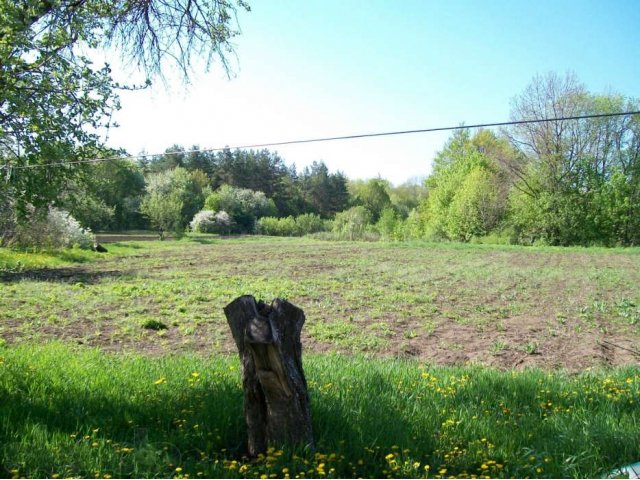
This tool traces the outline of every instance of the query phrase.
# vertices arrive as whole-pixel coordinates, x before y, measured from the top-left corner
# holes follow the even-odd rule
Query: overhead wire
[[[483,123],[442,127],[358,134],[272,142],[209,148],[202,148],[178,151],[167,151],[160,153],[149,154],[145,153],[134,155],[102,157],[87,159],[24,165],[12,165],[8,163],[0,167],[7,169],[22,169],[52,167],[79,164],[97,163],[105,161],[129,160],[175,154],[185,154],[215,152],[227,150],[239,150],[325,142],[402,135],[481,128],[497,127],[541,123],[588,119],[612,117],[639,115],[640,111],[630,111],[626,112],[618,112],[580,115],[539,119],[521,120]]]

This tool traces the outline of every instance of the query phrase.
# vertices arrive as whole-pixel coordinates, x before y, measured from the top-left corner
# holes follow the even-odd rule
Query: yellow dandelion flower
[[[394,459],[395,457],[396,456],[392,453],[390,453],[384,457],[388,461],[390,461]]]
[[[282,473],[285,474],[289,473],[289,469],[285,467],[285,468],[282,469]]]
[[[179,473],[182,471],[182,468],[180,467],[176,467],[175,470],[178,474]]]
[[[443,475],[447,473],[447,469],[445,468],[441,469],[440,469],[438,473],[441,475]]]
[[[52,477],[53,479],[57,479],[61,476],[59,474],[55,473],[53,475],[52,473]]]
[[[266,474],[262,474],[260,477],[260,479],[264,480],[268,478],[268,476]]]
[[[162,377],[158,379],[153,383],[156,385],[160,385],[166,383],[166,378],[164,377]]]

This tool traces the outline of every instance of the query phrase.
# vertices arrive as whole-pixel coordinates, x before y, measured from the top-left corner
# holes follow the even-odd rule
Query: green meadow
[[[0,249],[0,477],[92,478],[167,477],[183,478],[490,477],[603,477],[618,467],[640,460],[640,370],[638,366],[640,257],[638,249],[566,249],[418,243],[400,244],[329,242],[299,239],[196,237],[178,241],[109,243],[109,253],[100,256],[81,251],[29,252]],[[307,319],[303,332],[303,363],[309,385],[316,451],[291,451],[276,445],[257,460],[245,457],[241,378],[238,358],[221,308],[242,293],[269,300],[281,296],[304,309]]]

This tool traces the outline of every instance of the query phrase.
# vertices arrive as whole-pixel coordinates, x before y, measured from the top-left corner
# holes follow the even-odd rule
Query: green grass
[[[155,250],[169,247],[175,245],[174,241],[167,245],[157,242],[123,242],[123,243],[107,245],[109,253],[98,253],[88,250],[83,250],[78,248],[54,250],[38,249],[34,250],[24,249],[0,248],[0,273],[16,273],[33,270],[65,267],[112,258],[130,255],[143,248],[149,248]]]
[[[108,254],[78,251],[29,253],[0,249],[0,258],[6,267],[0,287],[0,335],[11,342],[39,342],[62,338],[111,349],[154,352],[197,351],[233,351],[222,307],[244,293],[268,300],[280,296],[303,308],[308,320],[303,332],[307,349],[394,356],[407,355],[454,363],[467,359],[509,367],[522,355],[538,366],[555,363],[549,356],[562,351],[559,340],[585,348],[578,354],[556,362],[574,370],[598,364],[597,336],[607,335],[610,341],[626,340],[625,347],[640,350],[640,258],[635,249],[626,250],[501,247],[462,244],[325,242],[307,239],[251,237],[224,239],[214,236],[173,241],[126,242],[108,245]],[[157,321],[169,328],[157,330],[141,327]],[[506,346],[497,353],[496,342]]]
[[[438,477],[484,475],[494,477],[599,477],[618,466],[640,459],[640,369],[631,367],[572,375],[531,370],[521,372],[503,371],[475,366],[454,368],[436,367],[413,361],[386,360],[336,355],[306,355],[303,360],[310,391],[316,453],[274,450],[258,461],[243,459],[244,429],[238,356],[179,355],[151,358],[135,354],[115,355],[91,349],[72,347],[54,342],[45,346],[0,346],[0,477],[239,477],[258,478],[262,475],[320,477]]]
[[[20,272],[29,269],[50,268],[69,265],[77,263],[83,263],[91,260],[96,254],[89,251],[77,249],[73,249],[53,251],[38,251],[30,252],[26,250],[16,250],[4,248],[0,248],[0,272]]]
[[[79,251],[27,252],[0,248],[0,477],[285,477],[439,477],[460,476],[527,477],[599,477],[618,466],[640,460],[640,368],[624,365],[638,360],[625,350],[601,351],[600,338],[640,351],[640,249],[570,249],[426,243],[384,244],[255,237],[228,239],[206,237],[160,242],[125,242],[107,245],[108,254]],[[243,293],[267,300],[280,296],[303,308],[307,320],[303,330],[304,364],[310,388],[317,452],[273,451],[258,461],[243,459],[244,431],[239,365],[222,307]]]

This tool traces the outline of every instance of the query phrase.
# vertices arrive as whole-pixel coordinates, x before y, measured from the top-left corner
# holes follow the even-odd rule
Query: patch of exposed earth
[[[439,270],[426,279],[434,290],[428,314],[411,304],[403,304],[397,309],[384,307],[374,315],[375,301],[355,304],[342,296],[343,291],[326,288],[324,307],[316,299],[303,297],[289,299],[305,310],[307,323],[302,335],[304,353],[340,352],[415,359],[437,365],[480,364],[509,369],[540,368],[576,371],[588,368],[640,364],[640,338],[637,326],[617,322],[597,313],[586,319],[577,314],[559,315],[559,303],[551,293],[565,289],[564,280],[551,269],[579,264],[600,269],[595,275],[607,275],[615,267],[617,272],[633,271],[638,262],[635,258],[598,256],[577,254],[570,257],[548,254],[544,258],[530,252],[505,259],[506,253],[498,252],[483,256],[474,268],[490,269],[495,263],[521,261],[524,273],[517,272],[500,280],[504,283],[493,289],[492,279],[471,279],[453,270]],[[376,261],[361,268],[352,260],[363,253],[350,246],[296,246],[298,262],[275,262],[261,271],[260,256],[282,254],[280,245],[247,244],[240,246],[202,246],[174,252],[142,252],[136,255],[73,267],[6,274],[0,279],[0,287],[22,282],[50,282],[95,284],[113,279],[127,278],[147,282],[169,278],[176,272],[193,279],[206,278],[209,271],[203,265],[218,269],[224,275],[285,275],[295,281],[305,281],[317,274],[339,281],[346,277],[357,285],[375,274],[395,278],[393,268],[417,269],[416,262],[430,253],[422,251],[413,258],[398,258],[397,252],[379,249]],[[236,348],[222,313],[223,305],[211,306],[211,314],[195,324],[187,334],[179,322],[166,321],[166,328],[156,330],[140,328],[133,332],[122,329],[122,315],[139,300],[124,297],[119,305],[106,305],[86,317],[56,324],[42,323],[36,329],[23,327],[31,318],[5,318],[0,311],[0,335],[7,343],[60,339],[116,352],[135,351],[155,355],[183,352],[234,354]],[[318,322],[337,322],[352,317],[354,324],[345,336],[370,332],[380,342],[360,348],[342,338],[322,341],[310,334],[308,326]],[[576,282],[570,295],[577,306],[592,300],[582,292],[589,282],[588,278]],[[551,274],[538,282],[525,274],[527,269],[550,270]],[[148,304],[148,314],[152,318],[160,313],[160,305]],[[202,256],[207,248],[217,250],[217,257]],[[618,294],[612,286],[611,292],[603,290],[597,294]],[[520,309],[508,310],[516,302]],[[407,290],[418,289],[408,282]],[[377,324],[387,328],[375,330]]]

